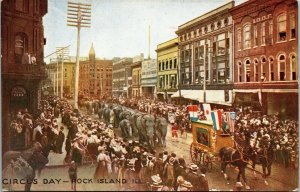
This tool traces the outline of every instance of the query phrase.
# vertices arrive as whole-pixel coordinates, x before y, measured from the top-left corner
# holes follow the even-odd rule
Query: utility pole
[[[56,50],[57,50],[56,52],[57,54],[57,58],[60,58],[61,62],[61,78],[60,93],[60,97],[63,98],[63,89],[64,73],[63,68],[65,56],[68,56],[69,55],[69,51],[68,47],[57,47]]]
[[[81,27],[83,27],[90,28],[91,22],[91,4],[76,3],[72,2],[68,2],[67,24],[68,26],[72,26],[77,28],[77,50],[76,55],[75,76],[75,82],[74,103],[74,108],[78,110],[78,94],[79,74],[79,64],[80,44],[80,31]]]

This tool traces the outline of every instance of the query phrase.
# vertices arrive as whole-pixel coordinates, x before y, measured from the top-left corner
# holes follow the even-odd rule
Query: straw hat
[[[197,165],[193,164],[190,166],[190,169],[193,171],[197,171],[199,168]]]
[[[185,182],[181,185],[184,187],[188,188],[192,188],[193,186],[190,182],[186,181],[183,181]]]
[[[162,183],[162,179],[160,177],[158,173],[157,175],[155,175],[151,176],[152,182],[153,180],[153,185],[158,185]]]

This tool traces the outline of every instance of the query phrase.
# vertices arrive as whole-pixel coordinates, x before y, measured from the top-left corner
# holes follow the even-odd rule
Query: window
[[[177,59],[174,59],[174,68],[177,68]]]
[[[272,44],[273,42],[273,22],[271,19],[269,22],[269,37],[268,44]]]
[[[291,77],[292,75],[291,80],[297,80],[298,78],[298,73],[297,75],[298,67],[297,60],[295,55],[292,55],[291,58],[291,73],[292,71],[291,75]]]
[[[164,62],[162,62],[162,70],[164,70]]]
[[[254,29],[254,46],[258,46],[258,38],[257,27],[255,24]]]
[[[225,18],[224,21],[224,25],[227,26],[228,24],[228,18]]]
[[[286,39],[286,14],[282,14],[278,16],[277,19],[277,27],[278,37],[278,41],[285,41]]]
[[[289,33],[291,33],[291,37],[289,38],[294,39],[296,38],[296,27],[295,20],[296,22],[295,15],[294,13],[290,15],[290,28],[291,32]]]
[[[255,73],[254,71],[255,77],[254,75],[255,79],[254,81],[257,82],[259,81],[259,71],[258,64],[258,60],[254,60],[254,69]]]
[[[26,64],[30,62],[30,58],[29,57],[25,57],[26,52],[27,54],[28,49],[28,45],[27,36],[23,33],[18,33],[15,37],[15,62],[18,63],[22,63]]]
[[[204,33],[207,33],[207,29],[208,30],[206,25],[204,28]]]
[[[262,22],[261,27],[261,45],[265,45],[266,44],[265,37],[265,22]]]
[[[170,69],[172,69],[172,60],[169,61]]]
[[[249,24],[247,25],[245,25],[243,29],[244,45],[244,49],[252,47],[251,46],[251,30],[250,32],[251,26]]]
[[[246,77],[246,82],[250,82],[251,78],[250,80],[251,73],[250,64],[250,60],[247,60],[245,63],[245,67],[246,75],[245,73]]]
[[[211,24],[211,29],[213,32],[214,28],[214,24],[215,23]]]
[[[221,26],[221,21],[218,21],[217,23],[217,27],[220,28]]]
[[[165,69],[168,70],[168,61],[166,61],[166,64]]]
[[[226,45],[225,38],[225,33],[218,35],[217,38],[217,54],[220,55],[225,55],[225,43]]]
[[[25,7],[24,0],[16,0],[15,3],[15,10],[19,11],[24,12],[25,9],[23,8]]]
[[[261,60],[261,80],[264,81],[266,80],[266,71],[265,73],[266,69],[265,71],[266,63],[266,59],[264,56]]]
[[[285,79],[285,66],[286,64],[285,57],[284,55],[280,55],[278,58],[279,75],[279,79],[280,81],[284,81]]]
[[[241,50],[242,49],[241,42],[242,42],[241,35],[241,29],[238,29],[238,50]]]
[[[237,82],[242,82],[242,70],[241,72],[242,68],[242,64],[240,61],[238,64],[238,79],[239,81]]]

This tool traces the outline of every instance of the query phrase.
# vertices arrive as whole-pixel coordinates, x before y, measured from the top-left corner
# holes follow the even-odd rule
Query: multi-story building
[[[156,92],[157,74],[157,64],[156,59],[146,59],[148,60],[144,60],[141,65],[142,65],[141,72],[141,87],[142,95],[148,98],[153,98],[156,96]]]
[[[259,106],[262,105],[262,110],[269,115],[277,112],[283,116],[289,116],[298,117],[298,37],[297,33],[298,25],[297,21],[298,15],[298,6],[296,0],[274,0],[270,1],[256,0],[246,2],[231,9],[232,16],[234,20],[234,83],[235,103],[240,104],[249,105],[255,103]]]
[[[58,93],[58,95],[60,95],[61,87],[61,80],[63,79],[63,90],[64,96],[72,96],[74,95],[75,83],[75,62],[70,59],[64,60],[63,65],[63,78],[60,77],[62,77],[61,68],[62,70],[62,63],[60,59],[57,63],[57,61],[53,59],[51,59],[50,63],[46,65],[46,69],[48,77],[49,78],[51,83],[47,85],[47,89],[49,93]]]
[[[138,56],[133,57],[133,60],[131,65],[132,75],[132,84],[131,88],[132,92],[131,96],[134,97],[141,97],[142,93],[141,92],[141,65],[144,60],[144,56],[142,53]]]
[[[130,65],[132,64],[132,58],[122,58],[113,62],[112,82],[112,89],[113,95],[117,96],[121,96],[120,95],[128,97],[129,95],[129,89],[131,86],[132,75],[130,74],[132,73]]]
[[[178,38],[175,38],[158,45],[156,50],[157,54],[157,98],[161,100],[170,98],[177,90],[178,88],[178,76],[177,74],[178,70],[177,65],[178,67]]]
[[[80,61],[79,80],[79,95],[81,96],[93,98],[99,98],[103,96],[110,97],[112,93],[112,60],[99,59],[95,57],[95,52],[92,44],[89,53],[89,59],[84,61]]]
[[[47,78],[46,77],[44,58],[44,46],[47,40],[44,38],[43,23],[43,17],[48,11],[47,0],[31,1],[20,0],[16,1],[4,0],[1,3],[1,60],[2,96],[2,140],[3,152],[4,152],[10,149],[9,134],[9,122],[13,114],[19,110],[26,109],[32,114],[36,114],[38,110],[41,96],[41,92],[42,80]]]
[[[231,105],[232,101],[231,98],[233,85],[232,80],[232,18],[229,10],[234,6],[234,2],[232,1],[184,24],[179,26],[177,32],[179,43],[178,47],[179,51],[180,69],[180,82],[179,87],[180,91],[171,96],[176,97],[181,96],[185,98],[205,103],[227,105]]]

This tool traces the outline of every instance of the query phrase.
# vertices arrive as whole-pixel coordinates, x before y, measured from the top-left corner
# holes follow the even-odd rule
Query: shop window
[[[170,69],[172,69],[172,60],[169,61]]]
[[[278,39],[279,43],[281,41],[285,41],[286,39],[286,14],[282,14],[278,16],[277,19],[277,25]]]
[[[168,70],[168,67],[169,65],[167,60],[166,63],[165,69]]]
[[[280,55],[278,58],[278,62],[279,66],[278,64],[279,70],[279,79],[280,81],[284,81],[286,77],[285,76],[285,66],[286,64],[285,57],[284,55]]]
[[[174,68],[177,68],[177,59],[174,59]]]
[[[243,31],[244,45],[244,49],[252,47],[251,46],[251,28],[250,24],[248,24],[244,26]]]
[[[225,55],[225,43],[226,45],[225,37],[225,33],[218,35],[217,38],[217,54],[220,55]]]
[[[264,81],[266,77],[265,73],[266,74],[265,68],[266,64],[266,60],[264,56],[261,60],[261,78],[262,76],[261,80],[263,77],[263,81]]]

